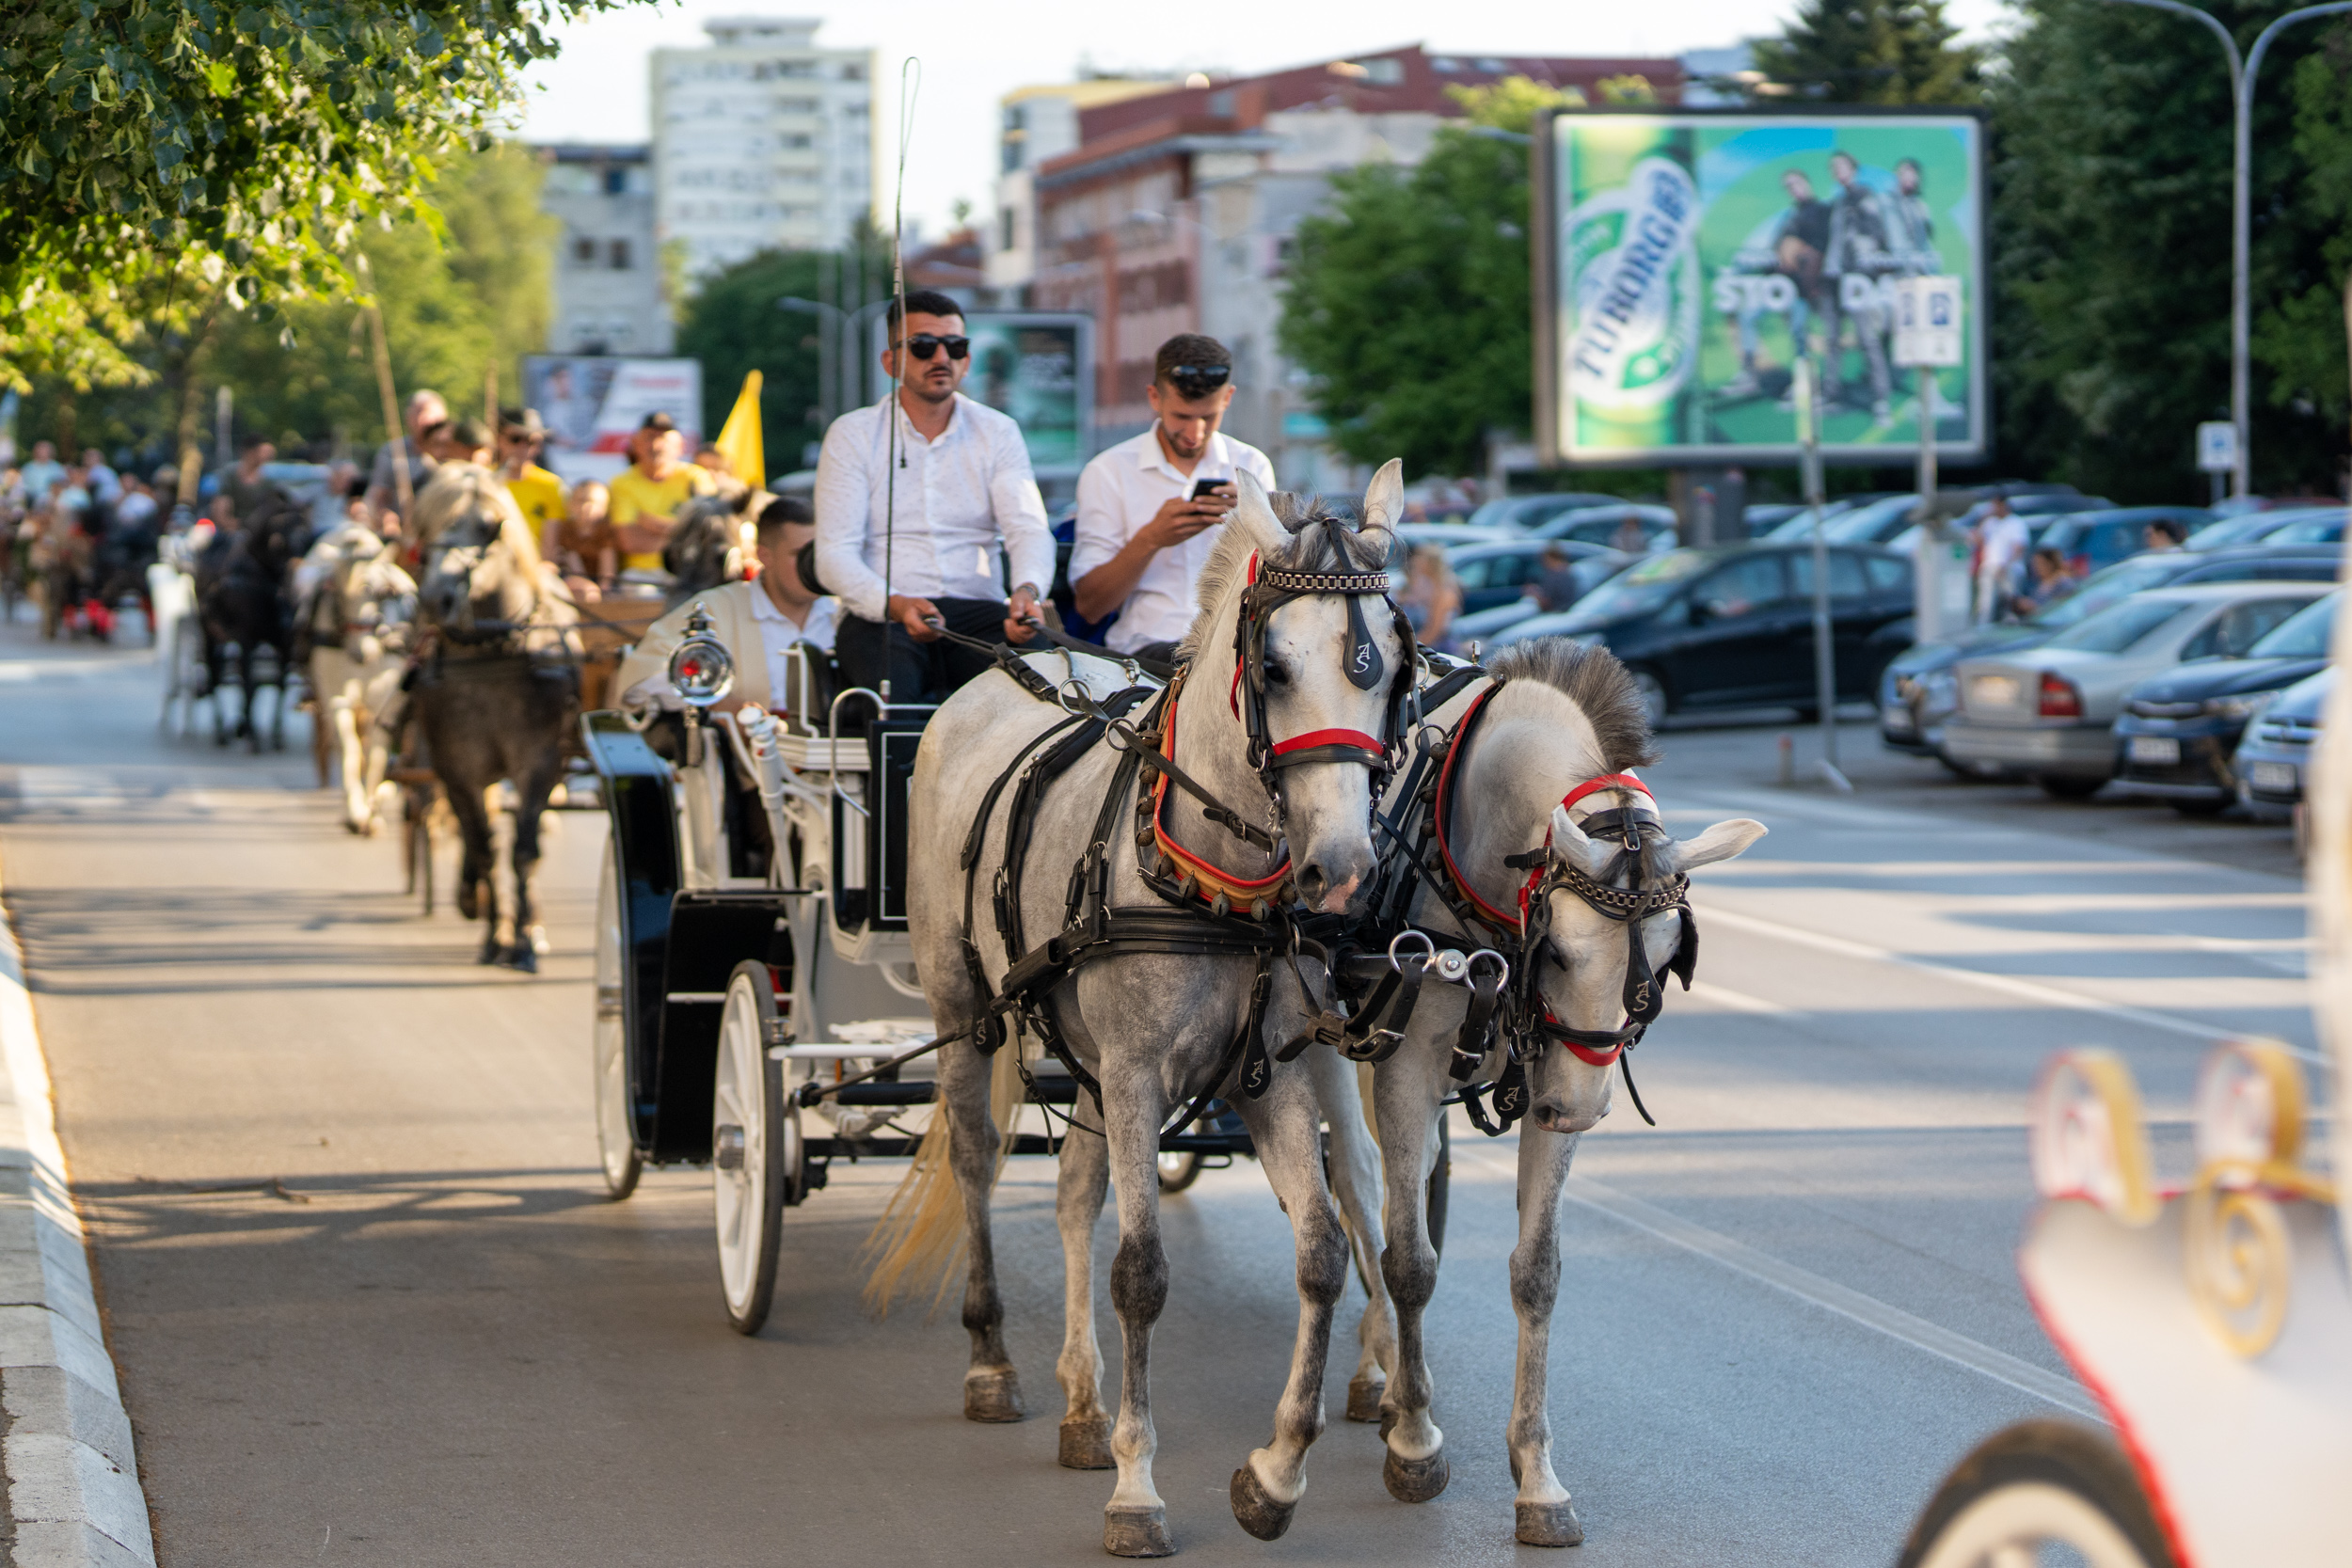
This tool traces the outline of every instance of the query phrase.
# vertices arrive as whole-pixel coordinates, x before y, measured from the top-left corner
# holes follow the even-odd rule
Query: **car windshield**
[[[2160,558],[2122,562],[2093,575],[2074,594],[2046,606],[2026,619],[2024,624],[2040,629],[2061,630],[2143,590],[2163,584],[2175,574],[2175,563]]]
[[[2195,607],[2178,600],[2134,598],[2108,606],[2052,639],[2044,646],[2108,654],[2122,652]]]
[[[2340,594],[2331,594],[2301,610],[2265,634],[2248,651],[2250,657],[2314,658],[2328,657]]]
[[[2281,526],[2281,520],[2277,513],[2258,513],[2225,519],[2195,532],[2184,547],[2202,552],[2258,538]]]
[[[1644,559],[1578,602],[1573,611],[1577,624],[1588,626],[1653,611],[1665,602],[1681,583],[1709,565],[1713,557],[1697,551],[1675,550]]]
[[[1878,544],[1897,522],[1908,520],[1917,504],[1916,497],[1901,496],[1881,499],[1854,509],[1824,523],[1823,531],[1827,540],[1833,543]]]

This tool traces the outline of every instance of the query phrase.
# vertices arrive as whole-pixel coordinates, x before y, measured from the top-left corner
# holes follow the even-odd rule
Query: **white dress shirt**
[[[1167,500],[1186,497],[1200,481],[1232,483],[1238,470],[1248,470],[1270,492],[1275,486],[1274,470],[1263,452],[1217,432],[1192,473],[1184,475],[1168,461],[1160,444],[1156,420],[1152,428],[1098,454],[1085,468],[1078,483],[1074,544],[1068,573],[1073,584],[1118,554],[1149,523]],[[1110,648],[1130,653],[1147,644],[1182,639],[1198,613],[1195,585],[1219,537],[1220,525],[1205,529],[1176,545],[1159,550],[1147,564],[1106,637]]]
[[[868,621],[885,621],[887,594],[1003,601],[1009,585],[1031,584],[1041,598],[1054,579],[1054,545],[1019,425],[1008,416],[960,394],[954,395],[949,425],[935,443],[914,430],[893,396],[835,420],[823,441],[814,490],[818,575],[850,612]],[[898,467],[891,471],[888,414],[897,413]],[[999,550],[1009,559],[1009,578],[998,577]],[[889,522],[895,506],[895,549]]]
[[[758,627],[768,668],[768,689],[772,701],[780,703],[788,689],[786,654],[797,642],[804,641],[821,649],[832,650],[838,620],[840,600],[830,595],[818,598],[810,608],[804,623],[796,626],[774,602],[765,588],[755,582],[752,596],[753,619]]]

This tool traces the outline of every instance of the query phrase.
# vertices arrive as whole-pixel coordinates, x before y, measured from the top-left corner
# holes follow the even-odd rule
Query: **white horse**
[[[347,830],[371,836],[380,829],[376,795],[387,769],[387,742],[373,719],[391,703],[401,676],[404,624],[413,616],[416,585],[379,535],[358,522],[347,522],[320,538],[296,570],[296,593],[310,646],[308,673],[314,703],[314,748],[324,786],[330,754],[338,760]]]
[[[1423,860],[1447,898],[1421,880],[1408,922],[1467,950],[1492,947],[1533,974],[1511,975],[1524,1017],[1496,1032],[1474,1069],[1457,1078],[1455,1047],[1473,995],[1464,985],[1423,984],[1399,1050],[1375,1069],[1375,1100],[1387,1186],[1385,1277],[1398,1315],[1398,1360],[1383,1414],[1386,1484],[1401,1501],[1424,1502],[1445,1489],[1447,1470],[1423,1348],[1423,1313],[1435,1289],[1438,1265],[1420,1197],[1436,1159],[1441,1101],[1456,1088],[1497,1085],[1527,1114],[1518,1145],[1518,1242],[1510,1258],[1511,1296],[1520,1323],[1513,1406],[1506,1435],[1517,1491],[1517,1540],[1533,1545],[1575,1545],[1582,1529],[1553,1466],[1547,1394],[1549,1336],[1560,1269],[1558,1228],[1562,1193],[1579,1136],[1610,1112],[1613,1070],[1656,1006],[1685,936],[1678,881],[1690,870],[1739,855],[1767,830],[1749,818],[1722,821],[1684,845],[1665,835],[1654,804],[1627,770],[1654,760],[1645,704],[1622,665],[1607,652],[1545,639],[1509,648],[1488,670],[1496,684],[1460,692],[1430,718],[1452,739],[1451,774],[1437,794],[1442,851]],[[1514,1033],[1525,1061],[1517,1085],[1505,1077]],[[1580,887],[1628,917],[1610,919]]]
[[[1323,1005],[1281,937],[1293,901],[1333,914],[1348,912],[1373,869],[1371,768],[1412,654],[1384,596],[1387,530],[1401,514],[1401,468],[1391,462],[1370,487],[1360,534],[1320,517],[1283,523],[1250,479],[1198,587],[1202,610],[1181,649],[1184,677],[1150,713],[1146,736],[1188,782],[1157,785],[1120,746],[1096,743],[1042,792],[989,789],[1067,716],[998,673],[970,684],[942,706],[927,727],[913,778],[908,854],[910,930],[940,1038],[990,1029],[1008,988],[1025,997],[1025,1027],[1057,1036],[1100,1099],[1082,1091],[1063,1150],[1057,1206],[1067,1272],[1062,1461],[1080,1468],[1117,1465],[1104,1543],[1117,1556],[1164,1556],[1175,1547],[1153,1480],[1149,1341],[1168,1290],[1154,1161],[1171,1111],[1217,1092],[1239,1109],[1294,1230],[1301,1322],[1272,1440],[1234,1472],[1233,1514],[1261,1539],[1282,1533],[1305,1487],[1304,1456],[1324,1425],[1322,1370],[1350,1259],[1320,1157],[1318,1123],[1331,1117],[1334,1169],[1367,1278],[1377,1277],[1379,1190],[1351,1069],[1322,1045],[1285,1064],[1264,1050],[1296,1037]],[[1000,1132],[989,1117],[991,1060],[966,1037],[941,1051],[941,1120],[961,1196],[970,1259],[962,1319],[972,1339],[964,1408],[973,1420],[1019,1420],[1024,1407],[1004,1341],[988,1212]],[[1108,1177],[1116,1181],[1120,1239],[1109,1283],[1124,1350],[1116,1425],[1099,1403],[1090,1241]],[[1112,935],[1151,927],[1167,938],[1117,943],[1026,986],[1018,966],[1056,942],[1085,945],[1072,915],[1107,910]],[[1386,1303],[1375,1300],[1358,1380],[1366,1381],[1390,1350]],[[1254,910],[1259,953],[1211,941]],[[1007,866],[1009,834],[1019,818],[1027,847]],[[1017,922],[1018,942],[1008,942],[997,899]]]

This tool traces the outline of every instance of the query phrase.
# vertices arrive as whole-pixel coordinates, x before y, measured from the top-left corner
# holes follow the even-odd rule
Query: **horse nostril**
[[[1311,908],[1320,908],[1328,885],[1327,877],[1319,865],[1311,864],[1299,873],[1297,884],[1300,899]]]

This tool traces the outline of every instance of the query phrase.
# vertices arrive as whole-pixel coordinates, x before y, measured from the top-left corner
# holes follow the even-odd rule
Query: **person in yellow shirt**
[[[662,571],[662,548],[675,522],[675,513],[689,498],[711,493],[714,487],[709,471],[682,462],[683,437],[669,414],[658,412],[648,415],[633,439],[634,462],[610,482],[611,520],[621,555],[621,570]]]
[[[547,559],[556,559],[561,529],[568,514],[564,485],[557,475],[536,465],[535,461],[546,429],[536,409],[527,408],[500,410],[499,474],[525,518]]]

